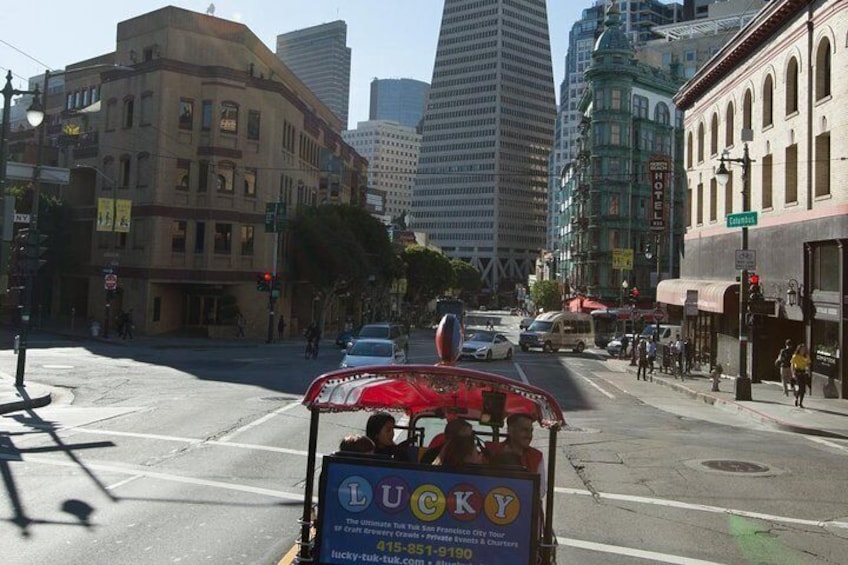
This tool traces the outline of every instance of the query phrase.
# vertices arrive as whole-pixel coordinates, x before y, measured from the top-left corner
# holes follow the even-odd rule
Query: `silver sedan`
[[[482,360],[505,359],[512,359],[514,351],[514,345],[502,334],[496,332],[485,330],[472,330],[464,342],[462,348],[460,358]]]
[[[379,339],[367,338],[358,340],[346,351],[339,368],[345,368],[375,365],[401,365],[407,363],[406,353],[391,339]]]

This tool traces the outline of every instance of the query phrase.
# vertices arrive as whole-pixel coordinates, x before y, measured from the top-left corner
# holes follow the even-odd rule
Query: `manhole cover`
[[[752,462],[732,460],[710,460],[701,462],[702,465],[710,469],[719,471],[737,473],[764,473],[770,471],[767,466]]]

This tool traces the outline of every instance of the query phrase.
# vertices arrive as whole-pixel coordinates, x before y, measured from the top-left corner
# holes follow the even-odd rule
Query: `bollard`
[[[712,384],[711,391],[714,392],[720,392],[719,385],[723,368],[721,364],[717,364],[713,369],[711,375]]]
[[[14,354],[18,354],[20,346],[20,335],[15,335],[13,340],[13,344]]]

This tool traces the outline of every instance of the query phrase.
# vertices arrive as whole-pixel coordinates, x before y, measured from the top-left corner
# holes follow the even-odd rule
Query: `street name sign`
[[[277,233],[285,229],[287,222],[286,214],[287,210],[287,204],[284,202],[273,202],[269,203],[266,203],[265,216],[265,233]]]
[[[756,211],[750,211],[748,212],[735,213],[727,215],[727,228],[756,226],[758,223],[758,216]]]

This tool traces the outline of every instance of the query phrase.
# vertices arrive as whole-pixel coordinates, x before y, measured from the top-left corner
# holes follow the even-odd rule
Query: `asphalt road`
[[[66,390],[50,407],[0,417],[0,532],[5,563],[276,563],[298,536],[309,417],[298,401],[313,377],[336,367],[342,355],[325,346],[316,362],[302,359],[302,342],[275,344],[201,344],[195,347],[163,342],[134,346],[80,345],[53,340],[29,351],[27,378]],[[546,388],[560,400],[569,426],[559,437],[555,516],[559,563],[844,563],[848,541],[848,483],[844,472],[848,450],[846,442],[819,443],[808,437],[771,431],[651,383],[636,383],[632,374],[610,369],[604,352],[545,354],[516,352],[515,360],[467,364]],[[332,452],[343,435],[363,430],[365,415],[340,415],[326,420],[318,450]],[[410,362],[435,362],[431,332],[419,331],[412,336]],[[0,371],[14,372],[14,356],[0,351]],[[503,325],[517,342],[517,318]],[[546,446],[545,432],[535,437],[540,449]]]

